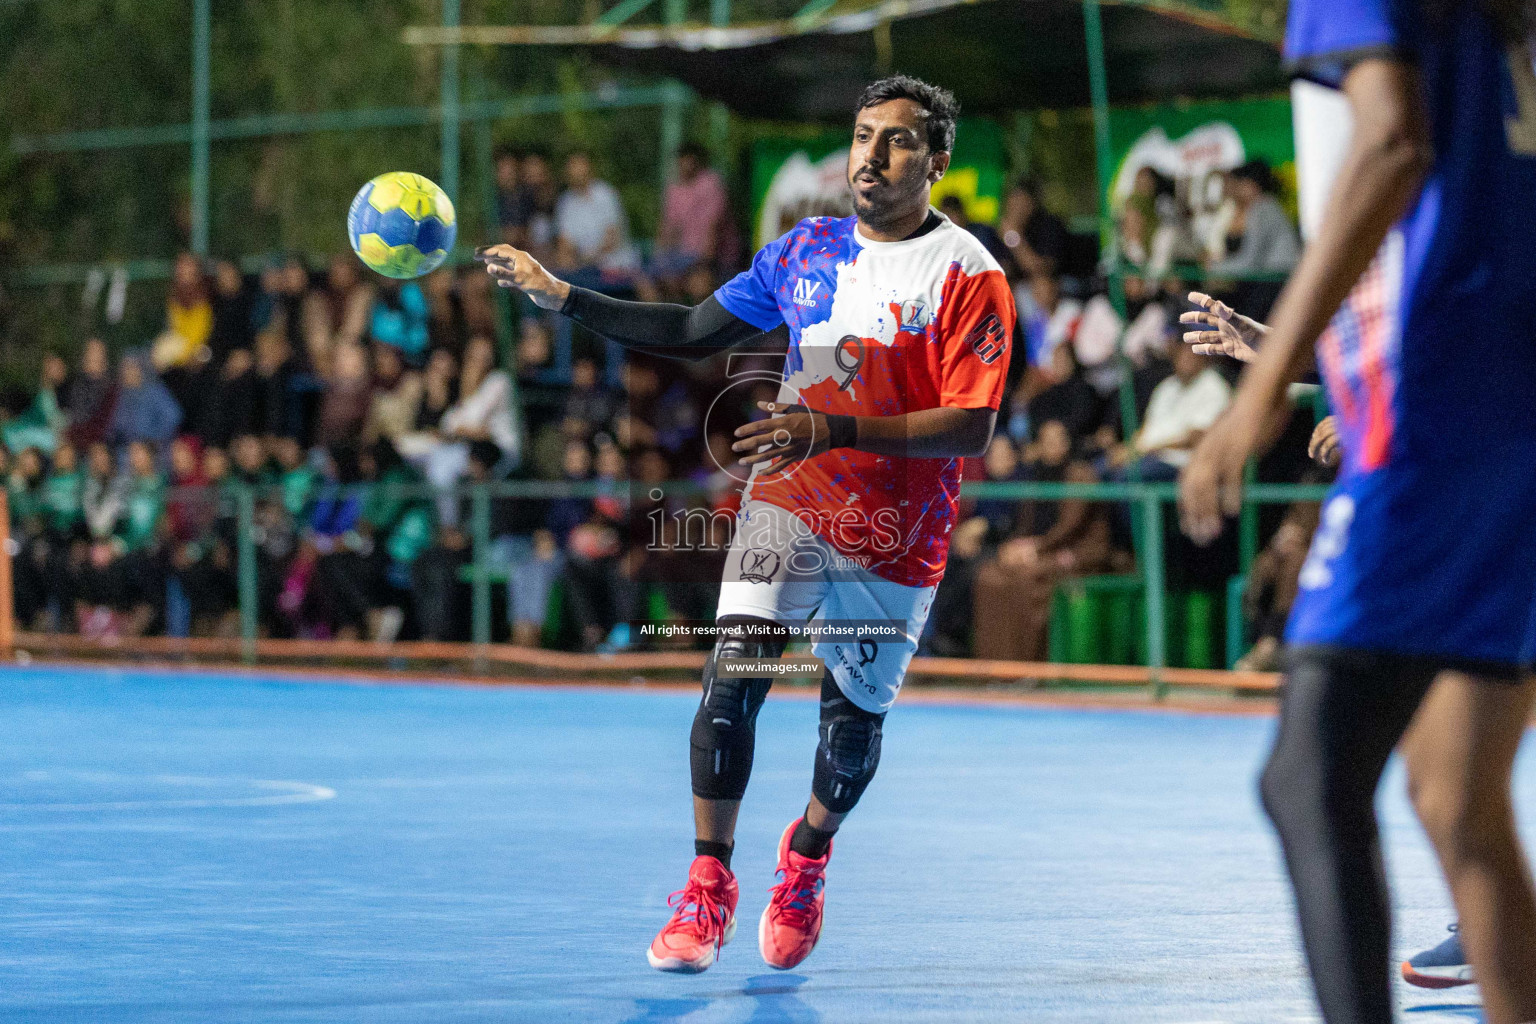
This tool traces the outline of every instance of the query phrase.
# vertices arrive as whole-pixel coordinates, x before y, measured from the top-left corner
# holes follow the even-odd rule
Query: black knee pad
[[[719,677],[716,666],[720,658],[779,658],[787,644],[783,636],[764,637],[757,633],[747,635],[732,626],[773,627],[767,619],[732,618],[720,620],[721,634],[707,660],[703,676],[704,694],[695,716],[691,734],[691,781],[694,795],[706,799],[741,800],[750,775],[755,743],[755,721],[771,685],[771,678]]]
[[[854,807],[873,778],[879,762],[884,714],[877,714],[864,710],[845,697],[828,670],[822,681],[820,735],[813,776],[813,794],[826,809],[835,813],[846,813]]]

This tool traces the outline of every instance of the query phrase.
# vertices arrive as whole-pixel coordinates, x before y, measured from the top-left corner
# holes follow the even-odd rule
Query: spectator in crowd
[[[494,368],[495,354],[490,338],[476,337],[466,348],[456,402],[443,414],[434,440],[419,456],[420,465],[429,483],[438,488],[451,488],[468,470],[469,444],[475,441],[493,442],[502,454],[502,468],[510,468],[517,455],[517,440],[510,379],[505,372]],[[457,524],[458,501],[449,493],[438,498],[440,518],[446,524]]]
[[[1031,276],[1014,288],[1020,323],[1025,339],[1025,358],[1029,367],[1048,370],[1053,364],[1053,352],[1059,345],[1072,342],[1083,314],[1083,304],[1077,300],[1061,296],[1061,279],[1053,274],[1039,273]]]
[[[521,159],[518,169],[518,178],[509,219],[502,221],[503,239],[528,252],[541,262],[552,259],[556,239],[555,221],[558,193],[548,158],[540,152],[529,152]]]
[[[225,259],[215,263],[211,296],[212,326],[208,341],[213,361],[221,366],[230,352],[239,349],[250,349],[254,342],[253,301],[250,289],[239,267],[233,261]]]
[[[521,164],[518,153],[509,149],[501,149],[496,152],[494,161],[495,200],[498,225],[503,241],[521,248],[526,248],[521,243],[519,228],[526,224],[519,209]]]
[[[140,351],[123,355],[119,365],[119,384],[114,410],[106,434],[107,441],[115,447],[138,442],[160,445],[170,442],[182,420],[182,411],[171,393],[155,374],[147,356]]]
[[[309,285],[308,270],[296,256],[272,262],[260,273],[258,290],[253,306],[253,328],[258,331],[271,328],[281,331],[291,351],[305,369],[309,368],[307,343],[304,336],[304,317],[303,308]]]
[[[1059,271],[1067,243],[1068,233],[1065,223],[1045,208],[1041,200],[1038,183],[1028,176],[1019,179],[1007,194],[998,228],[1004,246],[1012,258],[1014,276],[1032,277],[1037,274],[1053,275]]]
[[[297,360],[285,334],[281,330],[270,327],[258,333],[255,344],[254,359],[259,413],[257,423],[258,432],[267,437],[297,436],[302,427],[302,418],[293,389],[298,375]]]
[[[1103,417],[1104,399],[1088,382],[1079,365],[1072,344],[1056,346],[1052,353],[1052,383],[1033,397],[1028,404],[1028,422],[1037,426],[1052,421],[1060,422],[1074,441],[1091,437],[1097,430]]]
[[[367,578],[368,628],[371,639],[387,643],[400,635],[414,604],[412,597],[412,566],[433,540],[435,517],[430,503],[407,490],[420,484],[420,477],[400,457],[389,440],[379,440],[359,451],[359,478],[372,485],[360,512],[359,529],[368,539],[362,574]]]
[[[364,444],[373,445],[381,439],[393,442],[415,429],[417,416],[422,403],[424,387],[421,373],[407,368],[397,348],[377,343],[373,347],[373,390],[367,417],[361,435]]]
[[[12,560],[13,612],[18,621],[26,623],[38,618],[46,605],[47,583],[44,573],[47,560],[47,551],[42,514],[41,491],[44,470],[41,456],[37,449],[29,447],[20,451],[10,462],[10,470],[4,481],[10,520],[10,540],[16,545],[17,557]]]
[[[173,263],[171,285],[166,306],[167,328],[154,344],[153,355],[155,366],[162,371],[192,369],[202,360],[214,326],[213,307],[207,282],[199,258],[186,252],[178,255]]]
[[[40,509],[46,531],[57,545],[64,546],[81,534],[84,528],[82,499],[85,475],[79,464],[77,451],[71,443],[65,441],[60,443],[53,453],[51,465],[39,493]]]
[[[599,379],[597,361],[590,357],[580,357],[573,362],[571,386],[567,394],[562,417],[562,429],[565,436],[586,440],[608,425],[616,409],[615,396],[603,386]]]
[[[372,341],[393,346],[399,350],[408,364],[419,366],[427,356],[430,338],[429,325],[429,306],[421,287],[414,281],[390,281],[380,287],[372,310],[369,330]]]
[[[360,343],[346,342],[334,349],[330,372],[322,398],[315,430],[315,442],[322,446],[333,446],[345,443],[356,444],[371,407],[373,388],[366,351]]]
[[[261,423],[262,386],[250,348],[235,348],[226,353],[210,394],[205,402],[199,431],[203,440],[217,448],[227,447],[235,437],[258,431]]]
[[[88,446],[104,436],[111,421],[116,400],[116,388],[110,373],[110,364],[106,345],[100,338],[91,337],[83,345],[79,372],[69,380],[65,388],[64,409],[70,420],[69,439],[77,446]]]
[[[1141,428],[1130,442],[1115,447],[1107,456],[1118,480],[1130,477],[1130,463],[1137,463],[1137,474],[1141,480],[1176,481],[1180,469],[1187,464],[1194,446],[1225,409],[1231,398],[1231,387],[1206,357],[1196,353],[1188,346],[1178,345],[1172,355],[1173,374],[1154,387]]]
[[[665,191],[660,222],[648,274],[656,286],[653,299],[657,297],[692,303],[701,302],[714,288],[716,257],[727,212],[727,194],[725,185],[718,173],[708,166],[708,150],[695,143],[687,143],[679,148],[676,160],[676,175]]]
[[[38,390],[30,406],[0,428],[0,439],[8,451],[20,452],[27,448],[35,448],[45,455],[52,452],[67,422],[67,417],[61,407],[58,397],[67,380],[67,366],[59,355],[50,353],[43,357]]]
[[[369,329],[375,302],[375,287],[361,275],[358,261],[350,254],[339,254],[331,259],[327,269],[324,286],[307,292],[302,303],[306,352],[311,366],[319,368],[329,365],[333,352],[342,346],[362,344]]]
[[[1295,228],[1276,197],[1279,185],[1270,167],[1262,161],[1252,160],[1233,170],[1228,177],[1235,202],[1235,215],[1228,227],[1228,254],[1225,258],[1207,261],[1206,270],[1211,279],[1239,278],[1245,275],[1289,273],[1300,258],[1300,240]],[[1265,319],[1284,282],[1278,281],[1239,281],[1232,292],[1232,304],[1259,320]]]
[[[555,211],[556,245],[555,263],[572,282],[594,287],[621,288],[629,286],[639,266],[638,254],[630,241],[628,222],[617,192],[610,184],[594,176],[590,154],[579,150],[568,155],[565,170],[567,188],[560,196]]]
[[[92,450],[92,477],[87,481],[85,499],[86,511],[93,537],[87,564],[82,573],[77,614],[84,634],[100,636],[140,636],[152,628],[163,607],[165,580],[158,561],[159,532],[165,508],[164,484],[156,469],[153,448],[143,441],[128,444],[128,471],[105,482],[111,471],[111,455],[99,447]]]
[[[1024,501],[1014,518],[1011,535],[1001,542],[996,554],[977,569],[974,582],[975,656],[983,658],[1034,661],[1045,661],[1052,596],[1058,583],[1067,576],[1103,571],[1112,561],[1110,520],[1101,505],[1078,499],[1057,501]],[[1071,438],[1061,421],[1049,420],[1042,424],[1027,475],[1033,480],[1049,482],[1091,482],[1097,478],[1089,466],[1074,456]]]

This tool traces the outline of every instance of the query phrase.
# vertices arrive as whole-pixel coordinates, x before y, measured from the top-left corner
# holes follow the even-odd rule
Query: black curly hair
[[[854,114],[869,107],[898,99],[910,99],[924,109],[928,145],[932,152],[950,152],[953,148],[959,111],[959,103],[950,91],[909,76],[898,74],[881,79],[869,85],[859,97]]]

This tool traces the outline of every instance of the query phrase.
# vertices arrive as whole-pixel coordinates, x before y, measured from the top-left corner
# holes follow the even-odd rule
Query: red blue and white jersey
[[[1477,3],[1445,4],[1444,20],[1431,22],[1419,0],[1291,0],[1285,54],[1299,76],[1336,88],[1358,60],[1381,56],[1413,64],[1422,80],[1434,148],[1433,164],[1418,200],[1390,233],[1371,266],[1318,342],[1318,357],[1342,431],[1344,465],[1303,575],[1290,630],[1291,641],[1502,663],[1515,662],[1536,589],[1536,473],[1536,41],[1506,42]]]
[[[922,235],[893,243],[864,238],[851,218],[809,218],[758,252],[751,267],[718,289],[716,298],[729,313],[766,331],[787,324],[790,337],[779,401],[833,414],[888,417],[939,407],[998,409],[1002,397],[1015,318],[1013,298],[1000,266],[974,236],[946,219]],[[856,563],[887,580],[909,586],[932,586],[942,577],[959,494],[961,459],[893,458],[850,449],[835,449],[768,476],[756,467],[743,496],[789,509]]]

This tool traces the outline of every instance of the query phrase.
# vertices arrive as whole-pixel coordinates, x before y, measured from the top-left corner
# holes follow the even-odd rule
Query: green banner
[[[1137,174],[1146,166],[1175,182],[1175,194],[1196,221],[1218,208],[1223,202],[1221,173],[1255,158],[1269,163],[1281,183],[1281,202],[1295,216],[1296,192],[1295,152],[1290,101],[1282,97],[1225,102],[1198,102],[1114,109],[1110,113],[1110,135],[1115,171],[1103,197],[1117,216],[1132,192]]]
[[[761,247],[807,216],[847,216],[853,212],[846,180],[849,133],[845,130],[813,136],[771,136],[759,139],[752,148],[753,231],[755,246]],[[983,119],[965,119],[960,122],[950,169],[932,191],[935,205],[948,194],[960,196],[971,219],[994,223],[1001,211],[1007,153],[1004,135],[996,123]]]

